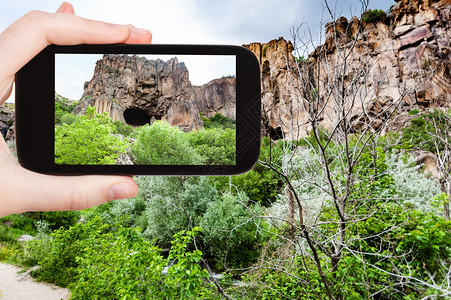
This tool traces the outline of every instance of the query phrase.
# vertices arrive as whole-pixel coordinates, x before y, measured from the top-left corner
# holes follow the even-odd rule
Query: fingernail
[[[120,199],[124,199],[134,197],[136,196],[136,189],[130,185],[125,183],[120,183],[112,185],[109,189],[107,197],[107,201],[110,201]]]
[[[149,30],[133,27],[131,27],[131,31],[137,34],[141,35],[150,34],[150,31]]]
[[[67,2],[63,2],[57,10],[56,12],[59,13],[63,12],[67,4]]]

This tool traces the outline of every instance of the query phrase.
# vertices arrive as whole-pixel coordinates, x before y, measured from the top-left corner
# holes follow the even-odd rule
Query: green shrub
[[[86,116],[81,116],[78,120],[70,125],[64,124],[55,127],[55,163],[60,164],[114,164],[119,155],[125,152],[129,144],[127,140],[113,134],[115,129],[110,118],[105,115],[100,115],[95,113],[96,107],[88,107]]]
[[[75,281],[76,274],[76,270],[79,264],[77,257],[82,257],[87,249],[87,242],[90,237],[95,237],[104,234],[110,230],[110,226],[101,222],[100,218],[95,218],[84,224],[80,223],[73,226],[68,229],[62,228],[52,233],[51,238],[45,243],[39,244],[40,242],[36,241],[38,249],[47,249],[47,253],[42,253],[43,256],[38,258],[40,268],[33,273],[38,279],[64,287]]]
[[[75,115],[70,113],[64,113],[60,118],[60,123],[61,123],[65,124],[70,125],[78,120],[78,116]]]
[[[77,281],[70,285],[73,299],[196,299],[203,280],[208,274],[206,270],[202,270],[198,264],[203,253],[198,250],[191,252],[187,251],[192,239],[201,230],[195,227],[193,231],[181,232],[175,235],[168,258],[164,259],[160,254],[161,250],[140,237],[137,229],[120,227],[116,230],[99,236],[91,235],[87,242],[87,246],[85,254],[78,258]],[[166,276],[163,271],[170,261],[175,262],[167,268]]]
[[[127,137],[129,137],[132,135],[133,131],[133,127],[118,120],[112,122],[115,127],[115,133],[117,133]]]
[[[409,149],[419,149],[429,151],[433,153],[437,153],[437,146],[439,151],[443,150],[445,144],[441,141],[449,139],[447,138],[448,131],[447,127],[450,122],[450,116],[438,110],[434,110],[434,112],[423,115],[411,120],[409,126],[402,129],[402,133],[401,142],[404,148]],[[438,134],[436,134],[436,125]]]
[[[39,221],[46,221],[48,224],[50,230],[56,230],[62,228],[60,227],[68,228],[76,224],[80,217],[80,213],[77,211],[50,211],[48,212],[34,212],[28,213],[28,216],[33,219]]]
[[[188,133],[189,141],[190,145],[201,155],[207,165],[232,165],[236,164],[236,130],[227,128],[225,129],[213,128],[211,129],[192,131]]]
[[[203,239],[208,247],[208,251],[214,254],[217,269],[223,269],[224,263],[233,268],[246,267],[253,263],[259,255],[258,246],[265,238],[264,230],[266,223],[260,219],[253,219],[253,216],[262,212],[259,206],[255,206],[251,209],[244,206],[248,201],[244,195],[238,195],[224,194],[219,201],[210,202],[200,224],[203,229],[204,235]]]
[[[156,243],[161,247],[166,248],[170,247],[170,243],[174,234],[180,231],[189,229],[199,225],[201,219],[206,212],[208,203],[216,201],[218,194],[215,188],[211,185],[206,177],[191,177],[185,180],[178,177],[142,177],[137,180],[140,191],[138,198],[141,198],[146,204],[146,208],[137,225],[143,229],[143,235],[150,239],[156,239]]]
[[[363,15],[362,20],[367,23],[376,23],[383,20],[386,16],[386,14],[383,10],[377,9],[372,9],[374,10],[370,10]]]
[[[209,177],[212,183],[219,191],[224,192],[235,193],[237,190],[245,193],[251,202],[252,203],[258,203],[264,206],[269,206],[276,201],[278,195],[282,187],[283,183],[276,172],[257,164],[253,169],[248,172],[241,175],[233,176],[221,176]]]
[[[156,121],[151,125],[146,125],[136,129],[135,134],[137,141],[133,143],[131,148],[135,164],[148,165],[193,165],[202,164],[203,161],[201,157],[189,143],[188,135],[177,127],[173,127],[164,121]]]
[[[224,128],[235,129],[236,127],[236,121],[223,115],[219,113],[216,113],[213,117],[209,118],[206,118],[201,115],[201,119],[203,122],[204,128],[207,129],[213,128],[217,128],[226,129]]]
[[[0,218],[0,241],[4,241],[15,242],[15,239],[25,234],[34,236],[36,234],[35,225],[34,226],[35,220],[27,214],[15,214]]]

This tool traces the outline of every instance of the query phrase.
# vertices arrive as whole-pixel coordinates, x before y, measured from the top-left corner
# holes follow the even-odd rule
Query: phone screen
[[[55,98],[54,163],[60,165],[236,165],[236,55],[187,55],[81,54],[60,53],[55,55]]]

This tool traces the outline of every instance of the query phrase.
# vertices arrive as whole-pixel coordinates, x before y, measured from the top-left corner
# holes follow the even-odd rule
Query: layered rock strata
[[[0,107],[0,131],[3,138],[8,141],[11,140],[15,140],[15,116],[14,109],[7,105],[9,105],[10,104],[5,104]]]
[[[196,87],[191,84],[187,67],[175,57],[166,62],[160,59],[154,60],[149,60],[144,57],[121,55],[104,55],[102,59],[97,62],[92,79],[85,83],[84,92],[78,106],[73,110],[77,114],[84,114],[88,106],[96,106],[98,113],[106,112],[114,120],[120,120],[131,125],[142,125],[150,123],[154,120],[166,120],[171,126],[177,126],[186,131],[202,128],[203,124],[200,118],[200,113],[207,117],[211,117],[218,112],[230,118],[235,118],[236,84],[234,77],[226,77],[215,79],[200,87]]]
[[[308,119],[308,99],[318,90],[316,97],[325,103],[329,103],[322,116],[321,126],[331,128],[336,121],[332,115],[337,99],[333,99],[333,85],[340,81],[345,87],[354,87],[343,92],[343,97],[348,102],[344,105],[349,107],[351,101],[358,103],[347,115],[355,131],[361,130],[362,124],[369,124],[377,130],[395,109],[400,113],[410,110],[413,106],[426,107],[442,107],[449,108],[451,104],[451,32],[450,28],[451,12],[451,0],[398,0],[388,15],[382,15],[374,22],[367,22],[364,14],[361,19],[354,17],[348,21],[344,16],[326,24],[325,41],[306,57],[293,57],[293,44],[281,38],[265,43],[252,43],[244,46],[254,52],[260,62],[262,77],[262,116],[263,134],[291,139],[307,135],[310,130]],[[307,82],[312,78],[319,79],[314,82]]]

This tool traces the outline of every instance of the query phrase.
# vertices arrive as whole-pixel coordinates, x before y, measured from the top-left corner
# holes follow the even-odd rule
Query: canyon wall
[[[322,115],[320,125],[330,129],[336,120],[331,116],[340,97],[334,90],[338,82],[345,87],[354,87],[348,90],[344,88],[342,98],[347,101],[346,106],[354,105],[347,116],[356,131],[369,122],[376,130],[394,110],[399,114],[405,113],[414,107],[426,108],[431,107],[442,107],[449,108],[451,104],[451,82],[450,78],[451,60],[450,38],[451,0],[399,0],[391,9],[389,14],[382,14],[376,21],[364,17],[370,12],[365,12],[361,18],[354,17],[349,20],[342,17],[325,25],[325,42],[318,46],[306,57],[296,57],[295,47],[303,47],[299,41],[296,46],[282,38],[265,43],[252,43],[244,46],[254,52],[260,63],[262,78],[262,118],[263,134],[268,134],[275,138],[296,139],[307,134],[311,130],[308,120],[308,99],[315,93],[318,100],[327,103]]]
[[[200,113],[207,117],[211,117],[218,112],[230,118],[235,119],[236,81],[235,77],[226,77],[215,79],[202,86],[193,86],[189,79],[189,72],[186,66],[175,57],[165,62],[161,59],[149,60],[143,57],[124,55],[104,55],[102,59],[97,61],[92,79],[85,83],[84,92],[78,106],[73,110],[77,114],[84,114],[88,106],[96,106],[98,113],[106,112],[114,120],[120,120],[131,125],[143,125],[154,120],[165,120],[173,126],[177,126],[186,131],[202,128],[203,124],[200,118]]]

